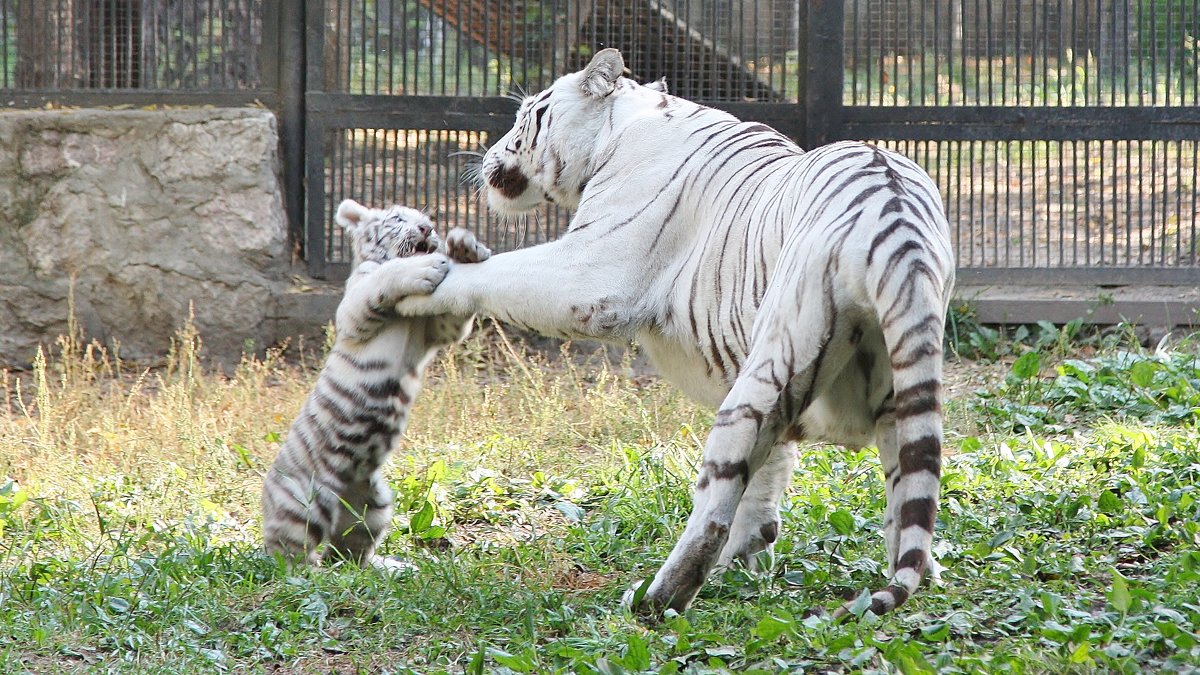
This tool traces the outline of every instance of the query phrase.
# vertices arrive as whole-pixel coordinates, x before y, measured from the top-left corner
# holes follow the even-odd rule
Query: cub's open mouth
[[[415,252],[424,254],[436,252],[439,244],[438,238],[431,236],[416,243],[414,247]]]

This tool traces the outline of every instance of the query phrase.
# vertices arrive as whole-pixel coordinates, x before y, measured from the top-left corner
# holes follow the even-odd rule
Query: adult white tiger
[[[943,323],[955,272],[947,225],[937,188],[919,167],[897,154],[862,143],[838,143],[807,153],[773,130],[667,94],[661,85],[642,86],[620,76],[625,65],[618,51],[605,48],[583,71],[563,76],[544,92],[524,99],[513,128],[485,154],[481,170],[491,207],[503,213],[523,212],[547,201],[577,210],[566,235],[550,243],[498,255],[481,264],[454,265],[432,295],[406,298],[397,308],[403,315],[483,312],[546,334],[638,341],[662,373],[698,399],[719,406],[695,488],[694,508],[682,536],[644,594],[631,588],[625,599],[643,609],[686,608],[714,566],[740,559],[749,564],[779,536],[778,504],[795,465],[795,440],[804,439],[880,447],[887,501],[884,525],[890,583],[873,594],[871,609],[880,614],[904,603],[933,565],[930,549],[937,507],[942,432],[941,389]]]

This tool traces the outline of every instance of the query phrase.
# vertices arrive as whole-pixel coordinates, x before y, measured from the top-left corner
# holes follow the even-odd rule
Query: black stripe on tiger
[[[938,437],[930,435],[904,444],[899,451],[899,474],[897,481],[901,477],[922,471],[926,471],[936,476],[940,476],[941,470],[941,442]]]
[[[895,393],[895,415],[898,420],[933,412],[940,412],[941,408],[938,395],[941,389],[941,383],[937,380],[927,380]]]
[[[936,499],[931,497],[920,497],[907,500],[900,508],[900,528],[904,529],[913,526],[920,527],[926,531],[933,532],[936,518],[937,506]]]
[[[878,615],[891,611],[905,602],[910,595],[908,590],[901,585],[891,584],[873,594],[870,611]]]
[[[731,462],[703,462],[701,469],[701,476],[696,487],[701,490],[706,489],[711,480],[731,480],[735,478],[740,479],[743,486],[749,483],[749,467],[745,459]]]

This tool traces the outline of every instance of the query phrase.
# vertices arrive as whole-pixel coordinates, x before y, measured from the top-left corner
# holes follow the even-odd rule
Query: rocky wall
[[[236,359],[247,343],[272,339],[275,297],[286,288],[290,266],[286,227],[279,181],[276,123],[272,112],[254,109],[88,110],[0,112],[0,365],[21,366],[31,361],[39,344],[48,345],[67,329],[69,291],[73,288],[76,317],[87,338],[120,345],[122,355],[138,359],[164,354],[191,307],[208,355],[223,360]]]

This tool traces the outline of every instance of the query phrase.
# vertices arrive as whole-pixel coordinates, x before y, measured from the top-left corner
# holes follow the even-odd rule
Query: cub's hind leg
[[[320,547],[328,532],[332,513],[318,503],[319,488],[310,480],[300,480],[274,466],[265,475],[262,502],[264,518],[262,528],[265,551],[270,555],[281,555],[290,561],[318,565],[321,560]]]
[[[380,472],[376,472],[366,484],[350,486],[344,493],[336,507],[336,520],[329,536],[330,546],[325,557],[336,556],[363,566],[375,563],[375,550],[390,526],[393,512],[393,494]]]

